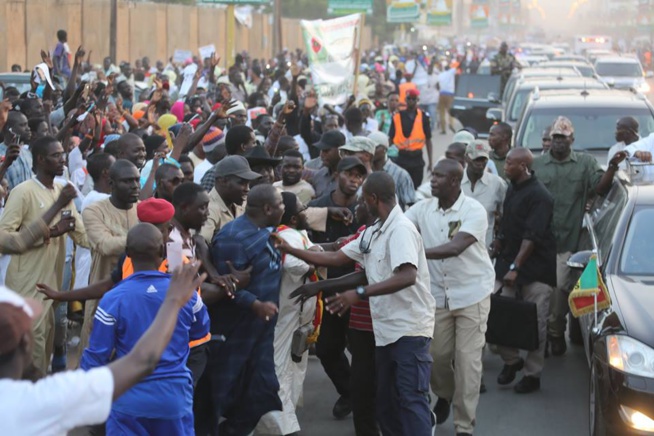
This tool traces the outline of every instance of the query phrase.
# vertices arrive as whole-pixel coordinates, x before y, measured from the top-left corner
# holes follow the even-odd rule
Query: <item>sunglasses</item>
[[[371,226],[365,229],[359,243],[359,249],[362,254],[369,254],[371,251],[370,247],[373,240],[376,234],[380,233],[381,229],[379,227],[373,230],[366,242],[366,235],[371,227],[376,227],[380,220],[376,220]]]

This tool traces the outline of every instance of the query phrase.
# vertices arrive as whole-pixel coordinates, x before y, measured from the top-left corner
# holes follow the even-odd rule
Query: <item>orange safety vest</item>
[[[399,86],[399,97],[400,105],[402,106],[406,106],[406,95],[407,91],[413,89],[417,90],[417,87],[415,83],[411,82],[404,82],[406,83],[401,83]]]
[[[127,278],[134,273],[134,269],[133,264],[131,259],[128,255],[123,263],[122,270],[122,275],[123,279]],[[210,341],[211,337],[211,333],[208,333],[205,337],[189,342],[189,347],[193,348],[197,346]],[[168,263],[166,259],[159,265],[158,271],[164,273],[168,273]],[[190,260],[185,256],[183,256],[183,262],[187,264]],[[197,291],[199,297],[201,293],[199,287]]]
[[[398,150],[403,151],[415,151],[422,150],[426,143],[426,138],[423,127],[423,117],[421,109],[417,109],[417,114],[412,129],[410,137],[406,138],[402,129],[401,116],[399,112],[393,116],[393,120],[395,128],[395,135],[393,138],[393,144],[397,146]]]

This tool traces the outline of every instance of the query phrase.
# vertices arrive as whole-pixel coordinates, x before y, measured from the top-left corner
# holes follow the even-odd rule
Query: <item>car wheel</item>
[[[589,431],[590,436],[607,436],[606,428],[604,424],[603,417],[600,406],[598,390],[598,383],[596,379],[595,365],[591,365],[589,391]]]
[[[580,324],[579,319],[574,317],[570,314],[568,315],[569,321],[569,335],[571,343],[575,345],[583,345],[584,343]]]

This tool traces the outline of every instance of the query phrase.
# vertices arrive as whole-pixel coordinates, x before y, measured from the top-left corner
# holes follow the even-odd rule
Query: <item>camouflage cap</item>
[[[556,135],[569,136],[574,135],[574,128],[571,121],[567,118],[563,116],[560,116],[553,122],[550,134],[552,136]]]
[[[470,159],[474,160],[478,158],[489,158],[489,154],[491,150],[485,141],[475,140],[467,146],[466,149],[466,154]]]

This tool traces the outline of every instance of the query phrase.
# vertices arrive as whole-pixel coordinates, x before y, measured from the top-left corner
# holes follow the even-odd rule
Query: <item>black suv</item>
[[[605,197],[597,197],[585,219],[586,230],[581,242],[582,246],[592,247],[597,256],[601,273],[611,299],[610,308],[580,317],[581,332],[590,369],[589,410],[591,436],[618,435],[639,435],[654,434],[654,234],[651,224],[654,220],[654,185],[633,185],[624,173],[619,172],[610,191]],[[588,261],[591,251],[582,251],[572,255],[567,265],[581,270]]]
[[[615,90],[567,90],[545,91],[531,96],[520,117],[515,132],[514,145],[528,148],[535,153],[541,153],[542,133],[545,128],[551,125],[558,116],[564,116],[570,119],[574,128],[574,151],[588,152],[595,156],[601,164],[606,164],[608,149],[616,143],[614,135],[617,119],[626,116],[632,116],[639,121],[641,138],[654,132],[654,108],[644,96],[635,92]]]

